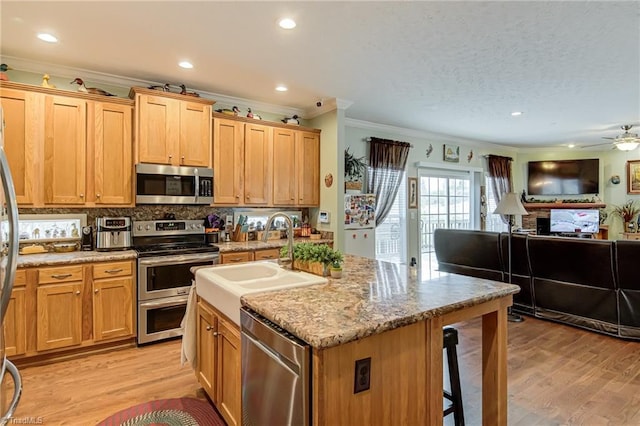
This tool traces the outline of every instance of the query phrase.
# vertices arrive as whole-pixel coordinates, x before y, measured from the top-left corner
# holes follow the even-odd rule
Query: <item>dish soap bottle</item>
[[[417,265],[416,258],[414,257],[412,257],[409,266],[409,272],[411,277],[417,277]]]

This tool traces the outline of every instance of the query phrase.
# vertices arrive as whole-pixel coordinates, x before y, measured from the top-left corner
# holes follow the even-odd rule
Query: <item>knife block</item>
[[[231,237],[232,241],[237,242],[242,242],[247,241],[247,234],[246,232],[242,232],[242,226],[237,224],[234,230],[231,235]]]

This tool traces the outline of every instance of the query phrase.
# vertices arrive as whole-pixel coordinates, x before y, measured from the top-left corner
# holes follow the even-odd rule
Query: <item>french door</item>
[[[419,208],[420,216],[418,224],[419,228],[419,240],[421,268],[423,278],[434,276],[434,272],[437,268],[437,261],[433,244],[433,233],[436,228],[463,229],[473,229],[475,221],[473,210],[473,173],[467,173],[443,170],[424,170],[419,173]]]

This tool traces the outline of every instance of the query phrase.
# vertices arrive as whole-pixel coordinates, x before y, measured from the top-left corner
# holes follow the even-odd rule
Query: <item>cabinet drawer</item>
[[[27,285],[26,284],[26,270],[20,270],[20,269],[16,271],[16,272],[14,280],[14,287],[23,286]]]
[[[255,261],[262,260],[269,260],[278,259],[280,254],[280,249],[276,248],[272,249],[257,250],[255,251],[254,258]]]
[[[80,281],[83,279],[83,269],[82,265],[71,265],[73,266],[45,268],[40,268],[39,271],[38,284],[44,284],[65,282]]]
[[[252,253],[247,251],[246,252],[242,252],[222,253],[220,256],[220,264],[230,263],[247,262],[252,260]]]
[[[93,278],[97,279],[132,275],[132,261],[124,261],[122,262],[116,262],[102,263],[93,265]]]

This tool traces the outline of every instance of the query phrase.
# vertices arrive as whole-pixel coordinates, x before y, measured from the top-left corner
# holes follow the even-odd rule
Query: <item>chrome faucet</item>
[[[275,218],[280,217],[284,218],[287,224],[288,228],[288,232],[287,236],[288,242],[287,249],[288,247],[288,258],[282,259],[279,260],[279,263],[284,264],[289,263],[291,271],[295,270],[294,265],[294,256],[293,241],[294,235],[293,222],[290,216],[283,212],[276,212],[269,217],[265,226],[265,232],[263,236],[263,240],[265,243],[268,239],[268,234]]]

